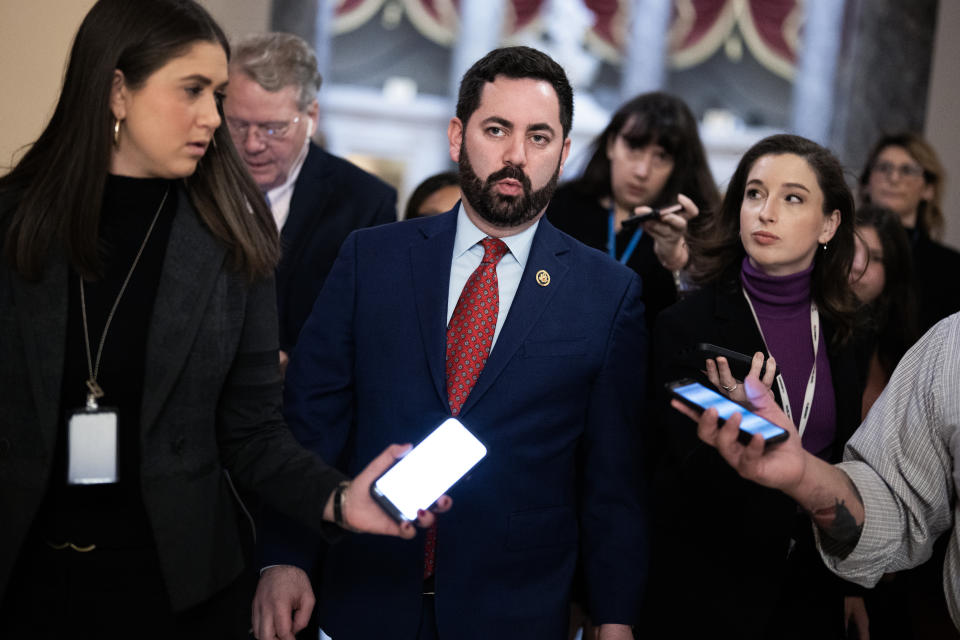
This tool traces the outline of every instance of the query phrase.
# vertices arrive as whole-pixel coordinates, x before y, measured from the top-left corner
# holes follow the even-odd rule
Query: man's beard
[[[556,188],[560,171],[560,162],[551,178],[541,189],[533,191],[528,177],[521,168],[509,165],[489,175],[485,181],[481,180],[474,171],[468,157],[465,140],[461,146],[459,164],[460,185],[463,195],[480,217],[495,227],[507,228],[520,226],[533,220],[548,204]],[[515,196],[505,195],[495,192],[496,183],[505,179],[514,179],[522,184],[524,194]]]

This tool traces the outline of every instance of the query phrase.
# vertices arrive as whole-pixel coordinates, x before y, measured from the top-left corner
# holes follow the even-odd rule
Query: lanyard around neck
[[[802,410],[799,423],[794,419],[785,383],[782,374],[776,375],[776,382],[779,389],[782,402],[782,408],[791,421],[797,426],[799,434],[802,438],[809,418],[816,386],[816,374],[819,343],[820,321],[816,304],[811,298],[810,307],[810,321],[813,350],[813,362],[804,395]],[[763,330],[750,297],[745,289],[741,289],[747,302],[768,354],[770,353],[768,344],[763,334]]]
[[[628,244],[620,258],[618,259],[616,253],[615,213],[615,207],[611,205],[609,213],[608,234],[607,247],[610,257],[622,264],[626,264],[634,252],[643,233],[643,227],[639,225],[634,232]]]
[[[98,399],[104,396],[104,392],[97,381],[104,344],[109,329],[120,301],[151,235],[168,196],[169,186],[165,191],[163,196],[138,251],[109,312],[99,341],[95,359],[92,358],[86,306],[85,287],[83,277],[79,275],[80,296],[86,355],[89,376],[86,382],[88,390],[86,407],[89,411],[98,409]]]

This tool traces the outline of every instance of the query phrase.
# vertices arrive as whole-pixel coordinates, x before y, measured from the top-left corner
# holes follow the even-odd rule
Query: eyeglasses
[[[238,140],[246,140],[250,130],[253,129],[258,138],[269,141],[283,139],[289,131],[291,127],[295,125],[300,121],[301,117],[299,115],[289,121],[266,122],[260,123],[253,123],[233,118],[227,118],[227,123],[230,131],[234,138]]]
[[[925,172],[923,168],[917,164],[906,164],[896,165],[890,162],[885,161],[876,163],[873,167],[873,171],[881,174],[890,179],[894,178],[896,174],[904,178],[915,178],[923,176]]]

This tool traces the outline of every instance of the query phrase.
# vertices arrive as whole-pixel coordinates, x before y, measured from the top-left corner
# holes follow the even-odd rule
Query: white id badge
[[[68,420],[68,465],[67,482],[71,485],[111,484],[118,482],[118,415],[115,409],[101,408],[96,410],[80,410],[73,413]]]

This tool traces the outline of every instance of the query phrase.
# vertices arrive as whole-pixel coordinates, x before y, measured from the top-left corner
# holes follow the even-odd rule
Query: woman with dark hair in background
[[[654,370],[659,391],[670,381],[692,378],[709,384],[710,378],[733,399],[743,400],[742,381],[733,378],[724,358],[706,363],[695,355],[702,342],[753,356],[753,370],[759,372],[764,356],[773,357],[782,372],[774,379],[772,367],[763,380],[773,388],[779,403],[799,427],[805,448],[826,460],[838,460],[844,443],[860,422],[855,356],[850,346],[856,303],[847,281],[854,253],[853,198],[845,183],[841,165],[828,150],[799,136],[775,135],[760,141],[747,151],[733,175],[721,208],[691,245],[697,256],[696,280],[702,287],[659,315],[654,340]],[[653,493],[656,504],[649,613],[659,628],[673,628],[679,637],[780,638],[841,638],[845,633],[843,585],[826,570],[816,551],[809,521],[789,498],[741,479],[714,450],[699,441],[688,420],[670,407],[664,390],[657,400],[658,473]]]
[[[960,310],[960,279],[954,276],[960,272],[960,253],[934,240],[942,234],[944,219],[941,204],[945,172],[932,146],[918,135],[911,133],[901,133],[881,137],[871,150],[860,178],[861,198],[866,203],[873,203],[891,210],[897,214],[911,241],[919,307],[919,326],[921,334],[940,320]]]
[[[592,155],[580,177],[559,187],[548,205],[546,217],[558,228],[589,246],[605,252],[638,273],[642,280],[646,325],[651,333],[657,314],[676,301],[682,284],[679,271],[687,266],[690,256],[686,242],[686,233],[717,208],[719,198],[698,133],[696,120],[684,102],[675,96],[660,92],[639,95],[622,105],[612,117],[606,128],[592,143]],[[571,637],[584,624],[584,636],[590,635],[591,629],[581,608],[585,606],[586,594],[582,592],[583,580],[578,578],[572,614]],[[684,210],[666,214],[659,220],[638,224],[630,219],[649,210],[640,207],[665,208],[680,202]]]
[[[620,107],[604,130],[593,143],[592,155],[581,177],[558,188],[547,210],[547,216],[554,225],[588,245],[606,252],[638,273],[642,277],[648,328],[652,329],[656,314],[677,300],[679,277],[675,273],[687,266],[690,257],[685,238],[688,232],[694,232],[717,208],[719,198],[698,133],[696,120],[683,100],[665,93],[656,92],[639,95]],[[659,220],[638,224],[629,222],[639,207],[664,208],[683,201],[682,196],[689,199],[682,212],[666,214]]]
[[[413,537],[412,526],[397,527],[368,497],[369,480],[392,463],[399,446],[385,452],[352,483],[298,445],[281,418],[274,270],[280,250],[272,217],[221,124],[220,95],[226,83],[229,48],[222,30],[193,0],[99,0],[87,14],[75,38],[58,104],[44,132],[9,174],[0,179],[0,336],[0,515],[0,616],[5,636],[40,638],[247,637],[251,596],[240,578],[252,524],[232,481],[330,538],[339,530],[331,525]]]
[[[443,213],[451,209],[460,198],[459,175],[455,172],[443,172],[429,177],[422,181],[414,190],[407,203],[404,218],[408,220]]]
[[[859,331],[858,341],[865,345],[864,359],[868,361],[862,369],[866,376],[861,415],[863,419],[882,391],[901,357],[920,336],[918,325],[911,250],[908,238],[896,213],[883,207],[867,204],[858,209],[856,216],[856,252],[850,275],[850,285],[861,304],[865,305],[867,320],[866,331]]]

